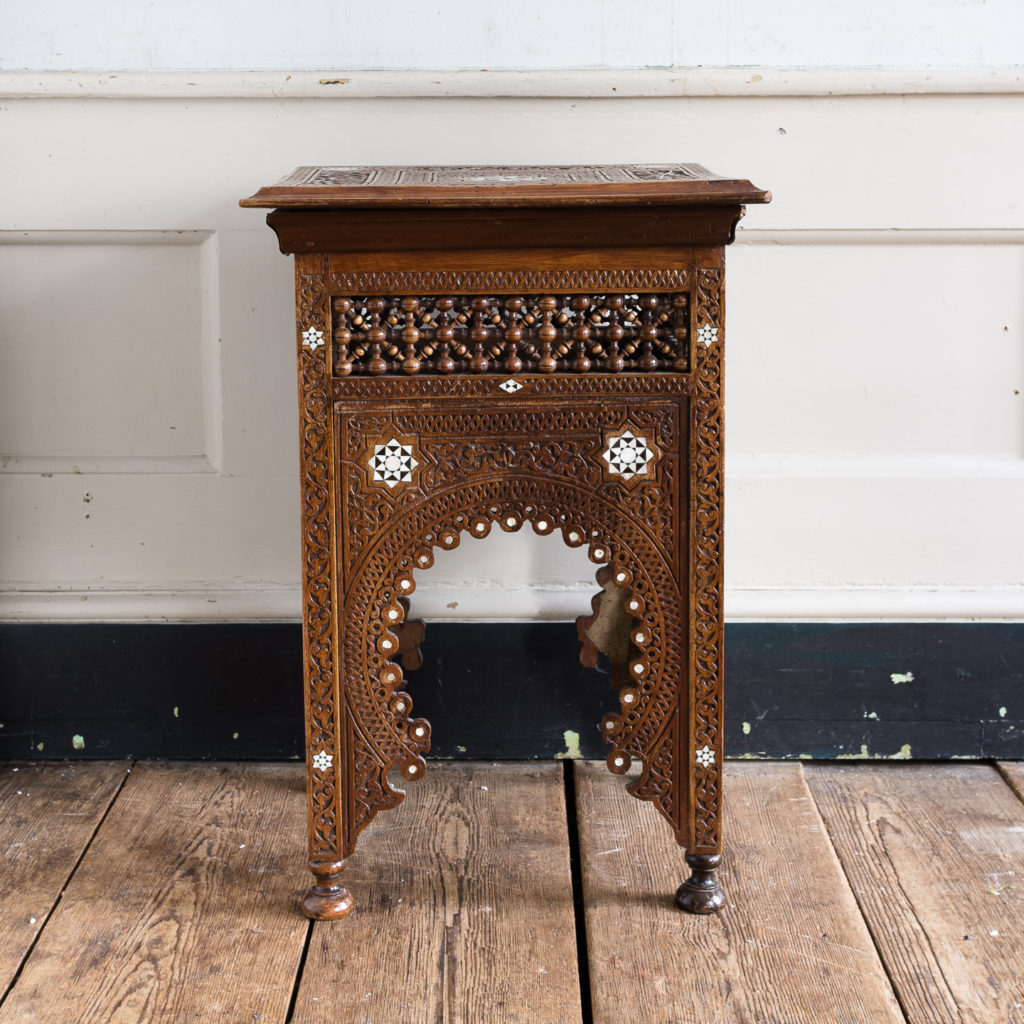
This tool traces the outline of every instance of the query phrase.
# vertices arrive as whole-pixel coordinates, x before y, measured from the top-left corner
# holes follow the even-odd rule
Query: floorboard
[[[722,1024],[886,1024],[904,1021],[882,966],[833,851],[798,764],[728,764],[726,773],[727,857],[721,873],[728,904],[718,916],[698,917],[682,913],[674,906],[673,893],[685,874],[683,856],[656,810],[626,794],[622,779],[610,775],[601,763],[576,762],[577,798],[594,1024],[689,1024],[699,1020]]]
[[[5,763],[0,769],[0,895],[0,997],[8,990],[19,968],[58,899],[63,888],[124,779],[129,763],[82,762],[68,763]]]
[[[0,1011],[0,1022],[43,1024],[183,1024],[190,1021],[284,1023],[308,925],[296,908],[305,870],[299,870],[305,835],[303,767],[297,764],[175,764],[138,763],[103,823]]]
[[[734,762],[727,765],[725,910],[715,918],[694,918],[675,909],[672,893],[686,873],[682,854],[654,807],[631,798],[601,763],[574,763],[575,820],[569,824],[561,763],[434,763],[400,808],[386,813],[364,833],[346,872],[357,910],[341,922],[311,925],[298,912],[298,898],[306,885],[304,772],[301,764],[138,763],[130,772],[125,763],[0,764],[0,969],[10,988],[0,1004],[0,1024],[186,1024],[191,1021],[237,1024],[632,1024],[944,1024],[1024,1024],[1024,764],[919,765]],[[585,907],[576,918],[570,860],[577,843]],[[585,923],[587,964],[577,963],[577,932]]]
[[[315,925],[294,1014],[294,1024],[573,1024],[582,1020],[562,768],[552,763],[474,764],[432,764],[424,779],[407,785],[408,797],[397,810],[385,812],[361,837],[344,881],[356,900],[356,911],[339,922]]]
[[[1024,988],[1021,951],[1024,947],[1024,805],[994,769],[985,765],[919,765],[897,766],[810,766],[808,781],[910,1023],[935,1024],[952,1020],[969,1024],[1024,1023]]]

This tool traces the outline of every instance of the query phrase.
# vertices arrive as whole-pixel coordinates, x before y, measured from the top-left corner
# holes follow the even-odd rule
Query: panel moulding
[[[962,588],[951,586],[875,587],[820,585],[819,586],[726,588],[725,617],[730,622],[923,622],[1022,621],[1024,587]],[[258,585],[246,588],[199,587],[175,590],[10,590],[0,593],[0,620],[11,622],[297,622],[301,614],[301,589],[297,585]],[[589,610],[593,583],[549,584],[503,587],[481,581],[468,586],[464,581],[426,580],[417,587],[415,613],[426,620],[459,622],[570,621]]]
[[[738,67],[730,68],[611,69],[506,71],[336,70],[161,72],[134,71],[114,72],[19,71],[0,74],[0,99],[62,98],[87,99],[186,98],[193,100],[231,98],[305,99],[384,98],[531,98],[742,97],[825,97],[883,95],[1024,94],[1024,71],[1019,67],[963,69],[818,68]]]
[[[219,249],[216,232],[207,230],[115,231],[19,231],[0,231],[0,246],[62,246],[69,247],[184,246],[197,248],[199,327],[198,334],[202,395],[202,451],[192,454],[160,454],[118,455],[85,451],[68,454],[22,454],[14,450],[0,453],[0,473],[29,475],[100,474],[140,475],[151,474],[191,474],[218,473],[222,468],[223,445],[222,387],[220,342]]]

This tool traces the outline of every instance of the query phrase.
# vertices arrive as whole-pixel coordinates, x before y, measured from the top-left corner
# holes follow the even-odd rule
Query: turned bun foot
[[[676,902],[681,909],[693,914],[710,914],[720,911],[724,904],[724,894],[715,876],[716,871],[721,861],[721,855],[686,854],[686,861],[694,873],[677,889]]]
[[[316,878],[315,884],[307,891],[302,900],[301,905],[304,914],[309,918],[315,920],[334,920],[345,916],[353,909],[354,903],[352,896],[340,883],[339,878],[346,861],[341,861],[328,864],[311,864],[310,866]]]

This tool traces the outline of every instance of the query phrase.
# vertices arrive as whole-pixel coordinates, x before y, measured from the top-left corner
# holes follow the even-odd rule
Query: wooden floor
[[[141,1024],[147,1022],[458,1024],[777,1024],[886,1024],[890,1022],[1024,1023],[1024,764],[856,765],[744,762],[727,767],[727,909],[714,918],[693,918],[674,909],[672,895],[683,874],[682,857],[653,808],[633,800],[601,765],[585,763],[434,764],[400,809],[384,814],[366,834],[346,872],[357,912],[339,923],[310,925],[295,909],[304,877],[304,782],[300,764],[77,763],[0,765],[0,1024]]]

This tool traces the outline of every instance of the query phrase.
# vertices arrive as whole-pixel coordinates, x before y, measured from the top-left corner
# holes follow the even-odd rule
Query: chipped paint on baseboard
[[[898,752],[891,754],[887,754],[871,753],[866,744],[861,744],[859,753],[836,754],[836,760],[880,760],[884,759],[895,760],[908,760],[912,759],[912,749],[910,744],[903,744]]]
[[[998,708],[998,713],[1000,718],[1005,718],[1007,714],[1007,708],[1005,706]]]
[[[896,685],[913,682],[915,679],[914,673],[909,671],[905,673],[891,673],[890,678],[893,685]]]
[[[568,729],[563,732],[563,736],[566,747],[565,751],[554,754],[555,759],[582,759],[582,755],[580,747],[580,734],[573,730]]]
[[[751,731],[751,724],[745,720],[742,724],[742,730],[744,735],[749,735]]]
[[[77,734],[72,737],[72,744],[74,750],[83,750],[85,746],[84,736]]]

